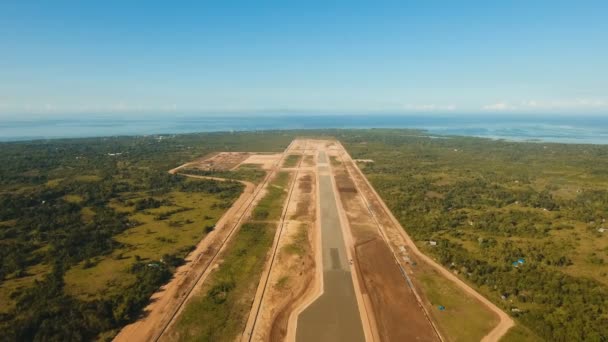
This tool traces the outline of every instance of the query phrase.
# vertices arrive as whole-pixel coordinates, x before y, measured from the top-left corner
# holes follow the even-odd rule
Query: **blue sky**
[[[608,113],[608,1],[297,1],[198,1],[194,2],[142,1],[4,1],[0,3],[0,114],[4,117],[32,113],[49,115],[98,113],[267,112],[368,112],[417,113],[425,112],[484,113],[504,112],[525,113]]]

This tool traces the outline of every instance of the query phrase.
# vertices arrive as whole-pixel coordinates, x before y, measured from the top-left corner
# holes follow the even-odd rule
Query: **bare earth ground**
[[[185,168],[192,168],[207,171],[213,170],[219,171],[236,170],[240,165],[247,164],[253,164],[258,165],[265,170],[270,170],[277,165],[278,160],[283,157],[283,153],[274,153],[270,154],[266,153],[238,152],[220,152],[218,153],[213,153],[191,162],[186,163],[170,170],[169,173],[174,174]]]
[[[331,173],[330,162],[327,151],[331,142],[325,141],[316,141],[317,155],[317,179],[318,197],[317,206],[319,207],[318,216],[321,238],[319,252],[322,263],[321,284],[322,292],[303,309],[299,311],[296,323],[295,337],[297,341],[363,341],[372,339],[368,311],[361,293],[356,269],[352,262],[351,241],[347,226],[347,221],[340,207],[339,198],[334,178]]]
[[[412,262],[424,263],[461,288],[469,295],[487,306],[500,319],[500,323],[485,337],[483,341],[498,341],[514,323],[512,319],[454,275],[420,252],[339,142],[326,140],[295,139],[285,152],[304,154],[298,167],[286,169],[294,176],[285,205],[282,219],[253,301],[253,305],[242,339],[248,341],[295,341],[298,327],[298,317],[326,291],[323,287],[323,259],[321,247],[318,152],[327,153],[322,170],[331,177],[346,247],[345,257],[349,262],[357,305],[365,333],[365,339],[369,341],[434,341],[442,339],[427,312],[428,304],[419,293]],[[245,192],[221,219],[215,232],[208,235],[188,258],[188,263],[178,269],[173,280],[156,294],[142,319],[124,328],[117,337],[116,341],[154,341],[171,321],[195,288],[200,288],[211,269],[210,265],[229,236],[239,224],[234,222],[246,214],[267,183],[263,181],[256,189],[249,183]],[[210,157],[211,162],[199,161],[193,162],[212,168],[234,169],[243,163],[255,163],[274,172],[285,154],[252,154],[220,153]],[[188,163],[169,171],[176,174],[181,168],[194,164]]]
[[[362,286],[363,296],[369,299],[375,319],[376,338],[381,341],[403,341],[407,340],[426,341],[436,341],[440,339],[424,309],[418,302],[415,294],[408,285],[399,268],[389,247],[382,238],[377,224],[367,208],[356,186],[342,163],[334,167],[334,173],[340,195],[350,226],[354,241],[354,249],[355,261],[359,267]],[[339,159],[338,151],[334,151],[333,155]]]
[[[293,143],[289,152],[293,154],[297,151],[305,154],[297,168],[283,169],[298,173],[298,184],[287,206],[287,230],[280,237],[277,255],[269,270],[268,283],[260,282],[258,298],[261,290],[265,291],[263,299],[258,306],[254,303],[248,326],[243,335],[243,341],[295,341],[298,318],[301,313],[321,296],[327,289],[323,289],[323,277],[320,232],[319,220],[320,212],[317,168],[315,168],[315,159],[318,151],[327,149],[331,142],[325,141],[297,139]],[[300,240],[294,232],[293,222],[307,222],[308,231],[305,244],[309,246],[304,252],[304,256],[295,257],[289,251],[295,241]],[[357,299],[355,306],[359,305],[362,312],[366,312],[357,284],[354,295]],[[328,161],[326,157],[322,163],[328,171]],[[348,264],[347,255],[339,262]],[[365,336],[372,336],[367,327]],[[341,291],[343,289],[329,289],[330,292]],[[344,230],[340,227],[335,226],[331,229]],[[351,275],[344,273],[347,277],[351,280]],[[296,282],[289,281],[295,276]],[[328,185],[333,188],[333,181]],[[331,175],[326,170],[324,174]],[[360,317],[358,312],[354,317]],[[331,271],[325,276],[330,276]],[[355,283],[357,278],[353,276]],[[251,322],[251,316],[255,321]]]
[[[208,266],[215,251],[219,249],[229,233],[236,218],[243,214],[254,196],[254,185],[246,182],[246,189],[232,206],[220,219],[216,225],[216,229],[207,235],[186,258],[186,263],[177,269],[172,280],[151,297],[151,303],[145,308],[143,317],[137,321],[124,327],[116,337],[114,341],[146,341],[155,340],[169,322],[179,306],[185,299],[190,289]]]
[[[362,194],[366,204],[379,222],[383,234],[388,241],[395,256],[400,255],[396,259],[402,268],[406,270],[410,274],[414,273],[411,267],[411,263],[404,260],[414,260],[428,264],[440,273],[447,280],[451,281],[457,285],[469,295],[478,300],[485,305],[499,317],[499,324],[482,339],[482,341],[499,341],[514,324],[512,318],[453,274],[430,258],[419,251],[416,246],[376,192],[358,167],[352,160],[346,151],[341,146],[342,152],[341,151],[342,159],[350,174]],[[400,248],[402,245],[406,251],[402,252]]]
[[[183,307],[184,303],[200,288],[211,268],[212,264],[244,218],[249,215],[255,204],[264,195],[264,190],[273,174],[269,173],[263,182],[256,187],[250,182],[241,182],[247,186],[245,190],[233,205],[217,222],[215,230],[208,234],[187,257],[185,265],[179,267],[170,282],[164,286],[151,297],[151,303],[144,309],[144,315],[137,321],[124,327],[115,338],[114,341],[157,341]],[[213,166],[219,159],[219,165],[225,169],[237,167],[241,161],[245,160],[241,154],[230,153],[228,158],[221,157],[226,153],[220,153],[211,156]],[[193,165],[193,163],[187,163],[169,171],[169,173],[174,174],[184,167]],[[283,154],[274,154],[275,167]],[[208,178],[201,176],[185,175],[194,178]],[[268,168],[268,160],[264,159],[264,163]],[[199,160],[194,164],[204,162]],[[218,178],[211,179],[222,180]]]
[[[242,160],[242,164],[254,164],[261,165],[262,168],[267,170],[272,169],[283,156],[283,152],[278,154],[250,154],[248,158],[243,161]],[[292,149],[292,147],[289,148]]]
[[[283,341],[287,333],[287,326],[290,313],[310,289],[314,274],[315,261],[313,256],[310,238],[313,234],[315,219],[315,185],[311,174],[307,172],[298,175],[291,199],[287,205],[286,218],[284,222],[284,230],[279,238],[276,258],[270,271],[270,275],[255,324],[249,329],[253,332],[242,335],[244,340],[261,341]],[[250,317],[254,319],[253,311]]]
[[[242,341],[280,341],[285,340],[288,330],[288,325],[291,314],[296,307],[315,290],[314,281],[316,260],[314,259],[313,246],[317,234],[315,230],[316,225],[315,204],[317,194],[314,173],[300,163],[295,167],[281,169],[293,174],[295,178],[284,206],[283,216],[277,234],[275,247],[271,253],[257,290],[256,295],[245,330],[242,336]],[[307,155],[307,140],[294,140],[289,150],[284,153]]]

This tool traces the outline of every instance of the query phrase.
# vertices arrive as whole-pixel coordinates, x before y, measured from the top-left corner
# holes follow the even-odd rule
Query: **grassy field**
[[[302,223],[298,228],[297,233],[293,237],[293,241],[287,245],[283,246],[282,251],[291,254],[295,254],[299,256],[304,255],[308,246],[308,228],[306,223]]]
[[[302,158],[302,155],[300,154],[289,154],[285,159],[283,163],[283,167],[288,168],[296,167],[299,163]]]
[[[260,223],[248,222],[243,225],[226,251],[220,267],[209,279],[204,289],[206,295],[194,297],[185,308],[176,325],[180,340],[185,341],[197,340],[202,341],[233,341],[243,329],[244,325],[267,253],[272,243],[276,224],[272,223]]]
[[[168,175],[167,170],[217,151],[280,152],[293,140],[293,132],[235,132],[174,135],[159,135],[70,139],[0,143],[0,331],[6,340],[94,340],[102,336],[110,337],[121,327],[138,317],[151,295],[168,280],[190,248],[212,229],[215,221],[230,205],[230,200],[237,197],[242,186],[238,184],[212,181],[190,181],[178,175]],[[235,178],[258,182],[265,176],[266,172],[250,165],[244,165],[230,175]],[[155,263],[158,267],[147,267],[147,263]]]
[[[404,130],[362,130],[336,134],[355,159],[373,159],[374,163],[361,165],[363,171],[390,208],[423,252],[430,255],[515,318],[518,324],[545,340],[595,340],[608,335],[608,319],[603,309],[608,303],[608,231],[600,232],[608,227],[608,147],[604,146],[543,143],[519,143],[464,137],[430,138]],[[437,246],[430,247],[429,240],[437,241]],[[525,329],[513,332],[519,338]]]
[[[137,212],[131,207],[116,202],[112,204],[117,211],[129,213],[129,218],[141,224],[128,230],[114,237],[123,247],[115,249],[111,255],[84,261],[69,270],[65,275],[66,291],[71,294],[86,300],[97,299],[104,296],[119,292],[127,286],[131,285],[135,278],[129,271],[134,261],[152,262],[157,261],[165,254],[178,254],[183,257],[207,234],[206,227],[213,227],[225,210],[216,205],[223,201],[212,194],[173,192],[156,198],[167,201],[171,204]],[[130,201],[135,201],[144,197],[136,197],[142,194],[134,194]],[[165,219],[159,219],[163,214],[171,214]]]
[[[282,212],[282,207],[281,205],[286,193],[286,186],[289,181],[290,175],[288,172],[279,172],[274,180],[269,185],[267,189],[267,193],[258,204],[254,210],[252,215],[254,220],[275,220],[279,218]]]
[[[234,341],[243,330],[267,255],[271,246],[286,195],[290,176],[288,172],[279,172],[268,186],[269,190],[255,208],[253,217],[241,227],[222,255],[222,261],[217,271],[211,274],[203,287],[201,294],[195,297],[187,304],[174,329],[180,341]]]
[[[524,326],[518,323],[516,326],[510,329],[507,333],[499,342],[542,342],[543,340],[537,336]]]
[[[15,308],[16,302],[13,293],[18,293],[32,286],[37,281],[43,280],[46,275],[50,273],[51,269],[51,266],[45,263],[41,263],[36,265],[28,267],[25,272],[25,276],[21,277],[9,277],[5,278],[0,289],[0,313],[7,313]]]
[[[267,173],[259,165],[255,164],[242,164],[235,170],[225,171],[213,170],[205,171],[198,169],[191,169],[187,168],[180,170],[180,173],[190,174],[221,178],[237,180],[248,181],[257,184],[263,180]]]
[[[422,266],[417,268],[416,276],[418,281],[422,284],[421,288],[424,294],[425,298],[429,300],[431,306],[429,311],[433,319],[436,323],[443,337],[448,341],[478,341],[489,332],[498,322],[498,318],[486,307],[480,302],[468,295],[456,285],[449,281],[428,266]],[[443,311],[439,310],[439,306],[446,307]]]

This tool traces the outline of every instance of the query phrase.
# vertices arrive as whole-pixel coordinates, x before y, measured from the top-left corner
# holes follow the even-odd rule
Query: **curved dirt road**
[[[484,342],[498,341],[506,334],[509,329],[515,325],[513,319],[493,303],[480,294],[459,278],[436,262],[431,258],[421,252],[393,214],[357,165],[340,142],[337,142],[343,151],[344,155],[360,176],[365,184],[377,198],[383,209],[390,218],[392,222],[398,229],[401,235],[407,243],[410,250],[419,258],[423,260],[442,274],[442,275],[456,284],[467,293],[484,304],[497,315],[500,321],[496,327],[480,340]]]
[[[165,285],[152,295],[150,304],[145,308],[146,316],[122,328],[118,335],[114,339],[114,341],[156,341],[164,329],[171,321],[184,302],[189,298],[192,291],[200,282],[200,278],[209,265],[209,252],[221,248],[223,239],[229,229],[233,220],[238,217],[254,196],[256,187],[252,182],[238,181],[246,186],[244,191],[234,203],[216,223],[217,229],[202,238],[194,250],[186,258],[186,263],[178,268],[170,282]],[[212,177],[182,174],[187,177],[201,179],[209,179],[219,181],[234,181],[234,180]],[[180,167],[168,172],[174,175]]]

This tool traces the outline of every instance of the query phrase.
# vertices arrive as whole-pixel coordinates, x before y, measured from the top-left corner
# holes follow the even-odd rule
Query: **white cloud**
[[[482,110],[487,111],[500,111],[513,110],[517,108],[515,107],[510,105],[509,103],[505,102],[499,102],[497,103],[485,105],[482,108]]]
[[[452,111],[456,109],[457,108],[455,105],[451,104],[446,105],[432,104],[407,104],[402,107],[406,110],[419,111]]]
[[[604,109],[608,108],[608,101],[601,99],[580,98],[576,99],[564,100],[542,101],[530,100],[521,102],[521,107],[525,109],[535,109],[558,110],[583,110]]]
[[[513,104],[503,101],[485,105],[480,108],[484,111],[554,111],[558,112],[563,111],[591,111],[604,110],[608,109],[608,100],[593,98],[579,98],[577,99],[553,100],[526,100],[515,102],[517,104]]]

